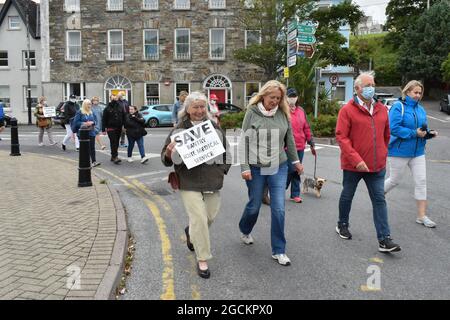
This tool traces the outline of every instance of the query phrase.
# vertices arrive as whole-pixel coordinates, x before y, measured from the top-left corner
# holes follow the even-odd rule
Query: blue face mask
[[[369,100],[373,98],[375,93],[375,87],[369,86],[371,87],[364,87],[361,94],[364,99]]]

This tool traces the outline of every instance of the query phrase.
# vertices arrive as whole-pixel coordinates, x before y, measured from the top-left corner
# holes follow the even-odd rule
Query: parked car
[[[158,126],[168,125],[172,125],[172,110],[173,104],[157,104],[153,105],[142,106],[139,110],[143,117],[145,121],[145,125],[149,127],[154,128]]]
[[[389,98],[385,98],[381,99],[381,103],[382,103],[387,106],[388,111],[389,111],[393,104],[397,101],[398,101],[398,98],[390,97]]]
[[[445,112],[450,115],[450,94],[448,94],[441,99],[440,104],[440,110],[441,112]]]
[[[220,111],[220,115],[223,115],[229,113],[237,113],[243,111],[242,109],[237,106],[230,103],[228,103],[218,102],[218,106]]]

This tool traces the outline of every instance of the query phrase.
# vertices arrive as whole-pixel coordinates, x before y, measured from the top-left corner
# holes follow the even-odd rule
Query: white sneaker
[[[422,217],[424,218],[418,218],[416,219],[416,223],[422,224],[427,227],[432,228],[436,227],[436,223],[431,220],[431,219],[426,216]]]
[[[241,234],[241,238],[242,242],[248,245],[253,244],[254,241],[251,235],[249,234],[250,235]]]
[[[38,146],[42,147],[43,145],[44,147],[44,143],[38,143]]]
[[[130,163],[134,162],[133,161],[133,158],[129,157],[127,161]]]
[[[141,164],[144,164],[150,159],[146,156],[141,159]]]
[[[290,259],[288,258],[286,254],[275,254],[277,255],[272,255],[272,258],[277,261],[280,265],[287,266],[289,266],[291,263]]]

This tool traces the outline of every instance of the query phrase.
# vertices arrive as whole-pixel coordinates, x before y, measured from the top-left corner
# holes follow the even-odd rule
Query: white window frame
[[[64,0],[64,11],[67,12],[71,13],[74,12],[80,12],[80,0]]]
[[[226,32],[225,28],[213,28],[209,29],[209,59],[214,60],[225,60],[226,54]],[[223,56],[221,57],[213,57],[212,55],[212,51],[213,45],[221,45],[219,44],[213,44],[212,41],[212,32],[219,30],[223,31]]]
[[[186,92],[190,93],[191,91],[191,83],[189,82],[176,82],[174,86],[174,103],[176,102],[178,97],[177,92],[177,86],[181,84],[184,85],[188,84],[188,91]],[[180,91],[182,91],[181,89]]]
[[[246,81],[244,85],[244,96],[245,102],[244,100],[245,106],[245,107],[247,106],[251,97],[248,95],[247,88],[247,84],[258,84],[258,92],[261,88],[261,82],[253,81]]]
[[[156,61],[159,60],[159,29],[144,29],[143,32],[143,59],[146,60]],[[157,41],[156,45],[157,49],[156,53],[156,57],[146,57],[146,52],[145,48],[146,46],[145,39],[145,35],[147,31],[156,31]],[[152,45],[154,44],[149,44]]]
[[[174,0],[173,7],[174,10],[190,10],[190,0]],[[183,4],[179,3],[182,2],[183,2]]]
[[[36,51],[34,50],[30,50],[30,57],[32,52],[33,54],[34,52],[34,58],[30,58],[30,69],[36,69],[37,67]],[[22,67],[25,69],[27,69],[27,56],[28,50],[22,50]],[[33,63],[33,59],[34,61],[34,66]]]
[[[342,90],[343,88],[343,99],[337,101],[345,101],[346,93],[346,81],[340,81],[336,84],[335,88],[336,87],[335,91],[333,93],[333,97],[336,98],[337,90]]]
[[[157,82],[146,82],[145,84],[145,88],[144,97],[145,105],[147,105],[160,104],[161,100],[161,84]],[[149,103],[147,88],[147,85],[158,85],[158,94],[157,103]]]
[[[209,0],[209,9],[226,9],[226,0]]]
[[[70,95],[74,94],[75,93],[71,92],[71,85],[75,85],[75,84],[80,86],[80,96],[77,96],[77,99],[83,100],[86,98],[85,87],[85,82],[71,82],[69,83],[64,83],[64,101],[69,100]]]
[[[107,11],[123,11],[123,0],[112,0],[107,0]],[[114,1],[114,7],[113,5],[113,1]],[[116,3],[117,2],[119,3]]]
[[[79,30],[70,30],[66,32],[66,61],[82,61],[82,44],[81,31]],[[71,57],[70,55],[70,51],[69,36],[70,33],[78,33],[79,35],[80,42],[79,49],[79,56],[75,57]],[[75,47],[73,44],[72,47]]]
[[[8,16],[8,30],[21,30],[20,16]],[[17,21],[12,21],[15,20]]]
[[[189,28],[176,28],[174,31],[174,45],[175,43],[174,50],[174,59],[177,60],[190,60],[191,58],[191,48],[190,44],[191,40],[191,33]],[[177,31],[181,31],[183,30],[187,30],[188,32],[188,56],[186,57],[178,57],[177,46],[178,45],[177,40]]]
[[[248,43],[248,33],[251,32],[258,32],[259,34],[259,44],[263,43],[262,42],[262,35],[261,30],[245,30],[245,47],[246,49],[249,44]]]
[[[107,42],[108,49],[107,47],[108,51],[107,56],[109,61],[123,61],[124,59],[124,47],[123,34],[123,30],[121,29],[111,29],[109,30],[108,31],[108,44]],[[121,34],[121,57],[119,58],[112,58],[111,55],[111,32],[120,32]]]
[[[30,87],[31,91],[31,97],[32,103],[31,101],[32,111],[34,111],[34,106],[37,105],[38,101],[38,87],[36,86],[32,86]],[[27,97],[28,99],[27,91],[28,87],[24,85],[23,88],[23,92],[24,102],[23,107],[24,105],[24,110],[28,110],[27,103]],[[33,92],[34,90],[34,94],[33,96]]]
[[[145,10],[159,10],[159,0],[143,0],[142,5],[142,9]]]
[[[9,85],[0,85],[0,88],[6,88],[6,89],[8,92],[8,96],[1,96],[0,94],[0,100],[3,101],[5,108],[10,108],[11,100],[11,89]],[[4,110],[5,112],[6,114],[6,110]],[[1,89],[0,92],[2,91]],[[8,101],[5,101],[6,100]]]
[[[0,52],[6,52],[6,58],[0,58],[2,61],[6,61],[7,65],[5,66],[0,66],[0,69],[8,69],[9,67],[9,52],[6,50],[0,50]]]

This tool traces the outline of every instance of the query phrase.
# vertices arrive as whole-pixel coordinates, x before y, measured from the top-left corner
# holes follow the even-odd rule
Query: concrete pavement
[[[127,244],[127,231],[124,211],[118,195],[105,184],[101,184],[99,178],[92,174],[93,187],[77,188],[78,172],[76,164],[52,157],[22,152],[22,156],[12,158],[8,152],[0,151],[1,174],[0,183],[0,299],[107,299],[112,296],[122,273],[122,266]]]

